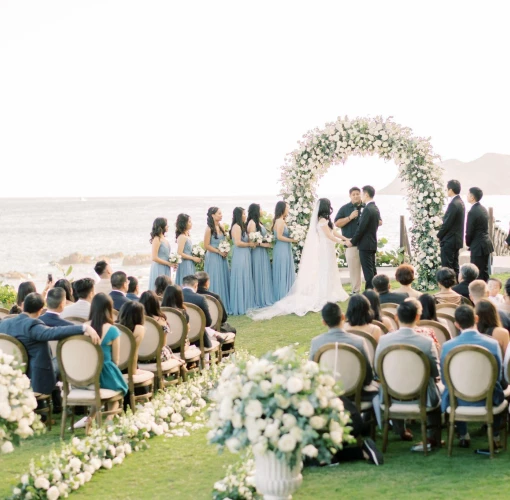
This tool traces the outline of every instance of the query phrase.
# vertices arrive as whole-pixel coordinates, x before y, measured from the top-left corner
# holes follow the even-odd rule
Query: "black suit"
[[[492,242],[489,235],[489,216],[485,207],[476,201],[468,213],[466,231],[466,244],[470,248],[471,254],[470,261],[477,266],[479,270],[479,274],[478,278],[487,282],[489,278],[488,267],[490,255],[494,250]]]
[[[200,307],[204,313],[206,321],[206,327],[210,327],[212,324],[212,318],[211,318],[207,302],[205,298],[200,295],[189,288],[183,288],[183,294],[184,302],[190,303]]]
[[[440,242],[441,252],[441,266],[453,269],[457,277],[459,273],[459,264],[458,260],[459,250],[463,248],[464,234],[465,207],[463,202],[459,195],[456,195],[449,204],[443,219],[443,223],[439,231],[437,236]]]
[[[466,298],[470,300],[471,300],[469,296],[469,283],[465,282],[466,281],[461,281],[461,282],[453,287],[452,286],[452,290]]]
[[[24,346],[28,355],[28,360],[27,375],[31,381],[32,387],[34,391],[44,394],[50,394],[55,387],[56,381],[56,376],[53,366],[48,341],[63,339],[73,335],[78,335],[83,333],[83,329],[82,325],[77,325],[58,327],[47,327],[43,322],[38,319],[34,319],[23,313],[14,318],[7,319],[0,323],[0,333],[11,335],[21,342]]]
[[[120,311],[120,310],[125,303],[130,302],[130,299],[125,296],[121,291],[115,290],[111,290],[113,291],[109,294],[113,301],[113,306],[115,310]]]
[[[351,240],[352,245],[358,247],[360,259],[364,277],[366,282],[365,289],[373,289],[372,280],[376,273],[375,259],[377,248],[377,232],[379,227],[380,213],[374,202],[369,202],[363,210],[359,219],[358,227],[354,235]]]
[[[379,299],[381,304],[389,303],[393,303],[400,304],[405,301],[406,298],[408,298],[408,294],[406,293],[382,292],[384,293],[379,293]]]
[[[39,318],[45,325],[49,327],[68,326],[75,325],[71,322],[61,318],[58,313],[53,313],[48,311],[44,314],[42,314]]]

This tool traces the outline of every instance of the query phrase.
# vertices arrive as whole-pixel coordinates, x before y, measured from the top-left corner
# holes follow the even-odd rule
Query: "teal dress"
[[[181,263],[178,267],[175,279],[175,283],[181,287],[183,278],[189,275],[194,275],[196,271],[195,263],[191,260],[187,259],[183,259]],[[192,255],[192,242],[190,238],[187,238],[183,249],[183,253],[187,255]]]
[[[155,281],[158,276],[162,275],[171,276],[171,267],[154,262],[152,262],[150,270],[149,283],[149,290],[155,291]],[[160,245],[158,252],[158,257],[162,260],[169,261],[170,253],[170,245],[167,240],[163,240]]]
[[[230,305],[229,314],[234,315],[241,315],[245,314],[247,310],[254,308],[254,290],[252,270],[252,259],[250,247],[239,247],[234,245],[231,267],[230,286]],[[249,240],[247,232],[241,239],[246,244]]]
[[[108,330],[106,334],[101,341],[101,349],[103,350],[104,358],[103,368],[100,374],[100,388],[118,391],[122,391],[124,395],[128,392],[128,386],[120,370],[112,359],[112,345],[107,345],[120,336],[120,332],[113,324]]]
[[[276,302],[283,298],[287,295],[295,280],[295,269],[291,243],[278,240],[276,231],[274,231],[275,243],[273,250],[273,267],[272,269],[274,301]],[[289,237],[289,231],[286,225],[283,232],[283,236]]]
[[[254,288],[254,304],[256,308],[260,308],[272,305],[274,303],[273,292],[272,272],[268,249],[264,247],[257,247],[252,249],[252,268]],[[268,233],[265,227],[261,225],[260,232],[264,237]]]
[[[206,252],[204,266],[204,270],[208,273],[210,280],[209,290],[214,293],[219,295],[227,311],[230,311],[230,272],[227,258],[223,258],[220,254],[210,252]],[[217,249],[220,243],[227,238],[220,232],[218,235],[211,235],[210,245]]]

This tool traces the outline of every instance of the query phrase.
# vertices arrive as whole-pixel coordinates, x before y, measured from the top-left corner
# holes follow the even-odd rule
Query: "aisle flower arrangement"
[[[296,266],[300,261],[302,249],[316,198],[316,185],[332,163],[344,163],[352,155],[363,156],[376,154],[385,161],[393,160],[399,168],[399,176],[406,183],[407,189],[406,197],[411,218],[411,245],[413,252],[413,260],[418,272],[417,286],[422,290],[434,289],[435,283],[435,270],[440,266],[439,245],[436,235],[442,221],[443,207],[445,192],[442,183],[442,168],[436,163],[439,157],[433,153],[429,138],[414,137],[411,129],[394,123],[390,118],[385,120],[381,117],[352,119],[339,117],[335,122],[327,123],[323,129],[316,128],[306,133],[296,149],[287,156],[281,171],[282,195],[291,207],[287,222],[294,237],[300,241],[293,247]]]
[[[250,450],[244,457],[238,462],[227,467],[226,474],[224,478],[214,484],[213,491],[213,500],[256,500],[262,497],[257,492],[255,485],[255,462]]]
[[[11,355],[5,354],[0,349],[0,453],[9,453],[14,451],[14,446],[22,440],[34,435],[42,433],[45,429],[39,417],[34,411],[37,407],[37,402],[30,385],[30,380],[23,372],[20,363]]]

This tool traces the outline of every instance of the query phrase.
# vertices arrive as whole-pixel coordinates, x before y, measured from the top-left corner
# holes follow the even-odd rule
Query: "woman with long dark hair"
[[[393,331],[394,329],[390,319],[382,315],[379,295],[376,291],[372,289],[368,289],[363,292],[363,295],[369,300],[372,313],[373,313],[373,319],[380,322],[384,324],[389,332]]]
[[[189,316],[186,309],[184,302],[183,292],[181,287],[177,285],[173,285],[168,287],[165,291],[161,305],[163,307],[169,307],[177,309],[185,316],[188,323],[189,323]]]
[[[204,245],[206,252],[204,265],[204,269],[208,274],[210,278],[210,283],[209,290],[219,295],[228,312],[230,309],[230,272],[227,258],[229,254],[218,247],[227,239],[226,232],[222,223],[222,211],[217,207],[209,207],[207,214],[207,225],[204,237]]]
[[[180,213],[178,216],[176,222],[176,231],[177,253],[182,257],[182,262],[178,267],[175,279],[175,283],[178,285],[182,285],[182,279],[186,276],[195,274],[196,270],[195,263],[200,263],[201,259],[192,255],[192,251],[193,245],[190,236],[190,231],[192,227],[192,221],[189,215]]]
[[[65,290],[66,296],[66,306],[69,305],[73,304],[75,302],[74,298],[73,289],[70,282],[66,279],[64,278],[57,280],[57,281],[54,286],[54,288],[61,288]]]
[[[169,260],[171,249],[170,244],[165,236],[168,231],[168,223],[166,218],[156,218],[153,223],[153,226],[150,235],[150,242],[152,245],[152,261],[149,280],[149,290],[155,290],[155,282],[157,277],[162,275],[171,276],[171,269],[172,265]]]
[[[502,353],[506,353],[509,342],[509,332],[502,325],[499,314],[494,304],[489,299],[481,299],[476,305],[475,310],[478,318],[477,327],[480,333],[490,336],[499,343]]]
[[[246,211],[240,207],[236,207],[233,212],[233,219],[230,234],[234,244],[231,267],[230,286],[230,307],[229,314],[236,315],[241,315],[245,314],[247,310],[254,308],[254,290],[252,269],[251,250],[257,245],[253,242],[250,243],[246,227]]]
[[[276,204],[272,228],[274,234],[275,242],[273,253],[272,279],[273,283],[273,300],[277,301],[286,296],[294,283],[295,279],[295,268],[292,247],[292,243],[298,242],[290,237],[290,232],[287,226],[286,221],[289,211],[289,207],[285,201],[280,201]]]
[[[145,310],[142,304],[137,301],[130,300],[123,305],[120,310],[117,322],[121,325],[126,326],[133,334],[135,341],[135,352],[133,358],[132,370],[135,375],[137,373],[138,359],[138,350],[145,334],[145,329],[144,325],[145,321]]]
[[[346,321],[344,327],[346,330],[353,329],[359,330],[369,334],[378,342],[382,334],[381,329],[376,325],[372,324],[372,320],[375,318],[368,298],[361,294],[354,294],[349,300],[346,312]]]
[[[269,306],[274,303],[273,294],[272,271],[268,250],[272,245],[269,243],[261,243],[252,249],[252,268],[254,287],[254,303],[256,308]],[[259,204],[252,203],[248,208],[247,229],[248,235],[259,232],[263,237],[267,235],[268,231],[260,221],[261,209]]]

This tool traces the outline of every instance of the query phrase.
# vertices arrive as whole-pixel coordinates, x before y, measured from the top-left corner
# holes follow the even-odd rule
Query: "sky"
[[[39,196],[184,196],[277,194],[280,166],[305,132],[342,116],[392,116],[397,123],[411,127],[417,136],[431,137],[434,150],[444,159],[473,160],[488,152],[510,154],[510,110],[508,64],[510,3],[503,1],[298,1],[177,1],[81,0],[47,1],[0,0],[0,170],[2,177],[0,197]],[[396,167],[376,158],[351,158],[345,164],[331,167],[318,192],[370,183],[380,189],[395,177]]]

